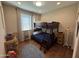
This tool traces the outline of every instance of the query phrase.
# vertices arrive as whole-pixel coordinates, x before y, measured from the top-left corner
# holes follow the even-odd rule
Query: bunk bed
[[[49,23],[45,22],[40,23],[40,26],[36,26],[39,28],[35,28],[35,30],[32,34],[32,36],[30,37],[41,45],[41,47],[45,48],[47,51],[51,46],[52,48],[52,46],[56,41],[56,37],[53,30],[55,29],[58,33],[59,23],[57,22],[53,22]],[[46,32],[49,30],[50,33]],[[36,27],[35,23],[34,26],[35,27]],[[36,29],[37,29],[37,30],[36,31]],[[44,30],[43,31],[43,29],[44,29]]]

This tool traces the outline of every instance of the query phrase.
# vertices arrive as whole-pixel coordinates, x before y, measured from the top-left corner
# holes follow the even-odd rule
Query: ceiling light
[[[60,5],[61,3],[62,2],[57,2],[57,5]]]
[[[40,6],[38,7],[42,6],[42,3],[38,1],[36,2],[36,6]]]
[[[20,4],[21,6],[21,2],[17,2],[19,6]]]

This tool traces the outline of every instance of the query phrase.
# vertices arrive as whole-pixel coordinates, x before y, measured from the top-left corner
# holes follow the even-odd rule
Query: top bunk
[[[53,30],[57,30],[58,33],[59,28],[59,24],[61,23],[57,22],[49,22],[51,23],[47,22],[42,22],[40,23],[34,23],[34,28],[40,30],[45,29],[53,31]]]

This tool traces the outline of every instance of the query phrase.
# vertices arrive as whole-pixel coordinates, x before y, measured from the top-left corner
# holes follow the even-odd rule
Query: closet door
[[[74,45],[73,56],[71,57],[79,58],[79,5],[78,7],[78,18],[76,24],[75,34],[75,38],[74,41],[75,39]]]
[[[3,16],[2,11],[3,13],[2,9],[3,10],[1,5],[0,6],[0,58],[5,56],[5,51],[4,46],[5,36],[5,32],[4,25],[2,24],[4,24],[3,20]],[[1,2],[0,3],[1,4]]]
[[[73,54],[73,57],[79,58],[79,15],[78,18],[77,24],[76,27],[77,25],[76,33],[75,42]]]
[[[77,27],[76,36],[75,41],[76,39],[74,49],[73,57],[79,58],[79,22],[78,20],[77,23]],[[78,15],[78,19],[79,21],[79,16]]]

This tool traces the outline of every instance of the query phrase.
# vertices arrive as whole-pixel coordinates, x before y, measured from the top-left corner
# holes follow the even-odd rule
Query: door
[[[0,6],[0,58],[3,57],[5,57],[5,51],[4,47],[5,35],[5,31],[4,27],[3,23],[4,25],[3,21],[2,8],[2,6]],[[0,1],[0,3],[1,3],[1,2]]]
[[[71,57],[79,58],[79,7],[78,10],[78,18],[76,24],[76,29],[75,34],[75,38],[74,41],[75,39],[74,45],[73,56]]]

